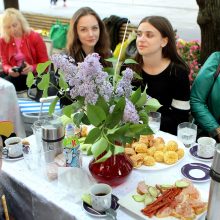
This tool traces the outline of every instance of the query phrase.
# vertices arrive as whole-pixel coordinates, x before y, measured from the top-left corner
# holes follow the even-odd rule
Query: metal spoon
[[[112,219],[113,220],[117,220],[117,216],[116,218],[117,214],[117,213],[114,209],[110,208],[111,209],[108,209],[105,211],[106,215]]]

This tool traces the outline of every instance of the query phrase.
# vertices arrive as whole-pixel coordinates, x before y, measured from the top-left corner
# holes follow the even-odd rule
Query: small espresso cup
[[[210,137],[202,137],[197,140],[198,144],[198,147],[197,154],[199,157],[208,158],[213,157],[214,155],[216,142],[215,139],[214,139]]]
[[[5,140],[5,144],[7,151],[8,156],[11,157],[18,157],[22,155],[22,139],[19,137],[11,137]]]
[[[97,183],[99,184],[94,184],[90,189],[91,198],[91,202],[93,209],[94,209],[101,212],[106,210],[110,208],[111,207],[112,193],[112,189],[109,185],[101,183]]]

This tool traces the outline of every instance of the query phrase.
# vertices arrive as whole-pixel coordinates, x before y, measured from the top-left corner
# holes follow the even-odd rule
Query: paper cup
[[[197,142],[198,142],[198,147],[197,154],[199,157],[208,158],[213,157],[214,155],[216,142],[215,139],[208,137],[202,137],[200,138],[199,138]]]

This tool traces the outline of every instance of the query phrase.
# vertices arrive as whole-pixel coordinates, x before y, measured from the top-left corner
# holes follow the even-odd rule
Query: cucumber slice
[[[155,198],[158,197],[159,193],[156,187],[149,186],[151,187],[148,188],[148,192],[151,193],[149,194]]]
[[[190,186],[189,185],[189,183],[183,180],[179,180],[181,181],[176,181],[175,183],[176,187],[183,188]]]
[[[144,202],[144,201],[146,194],[142,195],[136,194],[138,195],[132,195],[132,198],[137,202]]]
[[[91,205],[91,195],[90,194],[86,194],[86,193],[82,195],[82,200],[89,205]]]
[[[152,195],[146,194],[144,201],[144,203],[146,206],[152,203],[153,203],[154,199],[154,197],[150,196]]]
[[[162,187],[164,189],[168,189],[173,187],[173,185],[169,184],[163,184],[159,186]]]

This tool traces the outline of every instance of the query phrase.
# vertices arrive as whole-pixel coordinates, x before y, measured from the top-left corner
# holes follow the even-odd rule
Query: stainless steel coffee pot
[[[216,146],[216,150],[214,156],[210,172],[211,181],[210,185],[209,198],[208,205],[208,209],[207,213],[206,220],[215,220],[219,219],[219,215],[220,201],[220,144],[217,144]]]
[[[62,153],[63,149],[62,142],[63,142],[64,134],[64,128],[61,122],[59,121],[51,121],[46,124],[42,125],[42,135],[43,149],[45,154],[45,158],[47,162],[51,162],[53,161],[55,156],[61,153]]]

